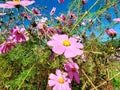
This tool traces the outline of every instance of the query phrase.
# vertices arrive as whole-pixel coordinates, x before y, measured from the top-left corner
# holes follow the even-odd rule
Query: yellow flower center
[[[76,68],[72,68],[72,72],[76,72]]]
[[[61,84],[65,83],[64,82],[64,79],[63,78],[59,78],[58,82]]]
[[[20,2],[20,0],[13,0],[13,2]]]
[[[65,40],[62,42],[64,46],[70,46],[72,44],[67,40]]]

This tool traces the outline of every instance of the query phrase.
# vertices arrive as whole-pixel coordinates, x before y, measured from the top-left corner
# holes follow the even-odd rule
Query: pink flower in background
[[[73,78],[76,82],[77,83],[79,84],[80,82],[79,73],[78,68],[79,70],[79,65],[78,67],[77,63],[73,62],[71,58],[68,63],[67,61],[66,65],[65,63],[64,66],[65,70],[67,71],[69,76],[72,82]]]
[[[6,41],[0,45],[0,54],[5,54],[9,52],[11,50],[13,49],[11,48],[15,48],[15,43],[14,42]]]
[[[37,24],[37,28],[40,29],[44,29],[45,24],[43,23],[38,22]]]
[[[68,15],[70,18],[71,19],[77,20],[77,19],[76,15],[72,12],[70,11],[69,10]]]
[[[2,16],[6,14],[7,13],[0,13],[0,16]]]
[[[87,0],[82,0],[82,3],[83,5],[86,4]]]
[[[63,22],[67,21],[66,20],[66,16],[63,14],[60,15],[60,20]]]
[[[56,71],[56,75],[52,73],[51,73],[49,77],[48,84],[50,87],[53,87],[53,90],[71,90],[70,85],[69,85],[71,82],[69,78],[67,78],[67,74],[62,72],[58,69]]]
[[[29,20],[32,20],[32,18],[28,13],[24,12],[23,13],[22,11],[21,16]]]
[[[42,17],[42,19],[40,19],[40,22],[44,24],[46,23],[48,19],[46,18],[48,17]]]
[[[33,7],[32,10],[33,14],[39,16],[41,16],[41,12],[36,8]]]
[[[49,29],[48,27],[46,33],[48,34],[52,34],[52,35],[56,33],[57,33],[57,29],[53,27],[49,27]]]
[[[82,44],[77,42],[77,39],[73,38],[74,37],[68,38],[68,35],[62,34],[64,35],[60,35],[56,34],[51,38],[53,39],[49,41],[48,40],[47,45],[54,47],[52,49],[52,51],[60,55],[63,54],[65,54],[63,55],[67,58],[75,57],[75,56],[83,54],[83,51],[79,49],[83,48],[83,45]]]
[[[8,8],[6,9],[14,8],[14,6],[13,5],[5,4],[1,3],[0,6],[0,8]]]
[[[65,1],[63,0],[58,0],[59,3],[63,3]]]
[[[120,22],[120,18],[114,18],[113,21],[118,22]]]
[[[55,13],[56,9],[57,8],[53,7],[50,13],[50,15],[53,15]]]
[[[13,7],[20,6],[28,6],[36,2],[34,0],[30,1],[26,0],[14,0],[12,1],[7,1],[6,3],[10,6],[15,6]]]
[[[117,33],[114,29],[108,29],[110,30],[105,30],[106,34],[113,38],[114,37],[118,34]]]
[[[8,39],[11,40],[12,40],[16,43],[22,43],[29,40],[29,38],[26,34],[25,36],[25,28],[21,28],[21,29],[17,26],[10,31],[11,37],[10,35]]]
[[[82,54],[81,57],[82,61],[85,62],[86,62],[86,58],[85,54]]]

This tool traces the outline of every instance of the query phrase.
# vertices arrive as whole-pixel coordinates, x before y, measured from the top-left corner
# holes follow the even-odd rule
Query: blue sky
[[[58,4],[58,0],[35,0],[35,4],[34,4],[31,6],[29,7],[35,6],[33,7],[38,7],[36,6],[41,7],[45,7],[46,5],[47,9],[42,11],[42,13],[44,13],[49,17],[50,16],[49,13],[53,7],[56,7],[56,10],[55,15],[60,15],[62,13],[67,13],[69,5],[72,1],[75,1],[73,0],[64,0],[64,3],[60,4],[59,2]],[[85,5],[85,10],[87,10],[94,4],[96,0],[88,0],[86,4]],[[99,9],[102,4],[103,4],[104,0],[100,0],[100,3],[95,6],[91,11],[92,12],[93,12]],[[116,36],[120,37],[120,24],[116,25],[112,28],[115,29],[118,33],[118,35]],[[102,21],[105,27],[107,27],[107,25],[111,24],[104,19]],[[112,18],[116,18],[116,17],[113,13],[113,9],[109,9],[110,15],[111,13]],[[105,35],[104,38],[107,38],[109,36]],[[118,17],[120,17],[119,15]],[[120,6],[119,7],[120,9]]]

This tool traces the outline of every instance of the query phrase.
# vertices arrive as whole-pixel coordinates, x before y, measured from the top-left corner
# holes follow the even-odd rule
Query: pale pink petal
[[[113,21],[118,22],[120,22],[120,18],[114,18]]]
[[[64,53],[65,57],[67,58],[71,58],[77,56],[77,55],[74,50],[73,52],[71,49],[67,48],[66,49]]]
[[[34,1],[21,1],[21,5],[24,6],[28,6],[36,2]]]
[[[79,69],[79,66],[75,63],[74,62],[74,67],[77,69]]]
[[[61,72],[58,68],[56,71],[56,75],[59,76],[61,76]]]
[[[64,46],[54,46],[52,49],[52,51],[60,55],[64,53],[65,49]]]
[[[59,41],[59,42],[64,40],[68,40],[68,35],[62,34],[64,35],[60,35],[56,34],[51,38],[58,41]]]
[[[65,89],[61,89],[64,90],[71,90],[71,89],[68,83],[65,82],[64,85],[61,86]]]
[[[47,42],[47,45],[50,46],[54,46],[56,43],[56,41],[52,40],[51,40]]]
[[[74,47],[70,47],[66,48],[66,49],[64,54],[66,58],[71,58],[76,56],[79,55],[83,54],[83,51]]]
[[[83,48],[83,44],[79,43],[77,43],[77,39],[73,38],[69,38],[69,42],[70,41],[72,46],[79,48]]]
[[[83,51],[79,49],[74,47],[70,47],[70,50],[78,55],[82,55],[83,53]]]
[[[61,89],[60,88],[60,84],[56,83],[56,84],[53,88],[53,90],[63,90]]]
[[[56,85],[56,81],[50,80],[48,80],[48,84],[49,86],[53,86]]]
[[[50,79],[55,80],[57,79],[57,76],[53,74],[50,74],[49,77]]]

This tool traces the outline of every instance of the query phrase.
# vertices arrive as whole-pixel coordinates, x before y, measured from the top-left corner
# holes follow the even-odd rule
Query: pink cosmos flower
[[[36,8],[33,7],[32,10],[33,14],[38,16],[42,16],[41,15],[40,11]]]
[[[53,87],[53,90],[71,90],[70,85],[69,85],[71,82],[69,78],[67,78],[67,74],[62,72],[58,69],[56,71],[56,75],[52,73],[50,74],[49,79],[51,80],[48,80],[48,85],[51,87]]]
[[[85,62],[86,62],[86,58],[85,54],[82,54],[81,57],[82,61]]]
[[[32,20],[32,17],[28,14],[25,12],[23,12],[22,11],[21,16],[29,20]]]
[[[40,19],[40,22],[44,24],[46,23],[48,19],[46,18],[48,17],[42,17],[42,19]]]
[[[6,3],[10,6],[15,6],[13,7],[20,6],[28,6],[36,2],[34,0],[30,1],[26,0],[14,0],[12,1],[7,1]]]
[[[37,24],[37,28],[40,29],[44,29],[45,24],[38,22]]]
[[[68,58],[74,57],[78,55],[80,55],[84,52],[83,51],[79,49],[83,48],[83,45],[82,44],[77,42],[77,39],[73,38],[74,37],[68,38],[68,35],[64,35],[66,34],[60,35],[56,34],[51,38],[53,39],[49,41],[48,40],[47,45],[54,47],[52,49],[52,51],[60,55],[63,54],[64,54],[65,57]]]
[[[58,0],[59,3],[63,3],[65,1],[63,0]]]
[[[55,13],[56,9],[57,8],[53,7],[50,13],[50,15],[53,15]]]
[[[82,0],[82,4],[84,5],[87,1],[88,0]]]
[[[54,18],[60,22],[65,22],[67,18],[66,17],[64,14],[61,14],[60,17],[58,17]]]
[[[120,18],[114,18],[113,21],[118,22],[120,22]]]
[[[70,16],[70,20],[71,19],[77,20],[77,18],[75,14],[73,12],[69,11],[68,14]]]
[[[6,41],[0,45],[0,54],[5,54],[9,52],[11,50],[13,49],[11,48],[15,48],[15,43],[14,42]]]
[[[56,33],[57,33],[57,32],[56,28],[52,27],[51,27],[47,28],[46,34],[47,33],[48,34],[52,34],[52,35]]]
[[[5,4],[1,3],[0,6],[0,8],[8,8],[6,9],[14,8],[14,6],[12,5]]]
[[[105,30],[106,34],[107,34],[111,37],[113,38],[114,37],[118,34],[117,33],[114,29],[108,29],[110,30]]]
[[[26,41],[28,41],[29,37],[26,35],[25,34],[25,28],[21,28],[21,29],[17,26],[11,30],[10,33],[12,36],[11,36],[7,39],[12,40],[16,43],[22,43]]]
[[[73,79],[73,77],[76,82],[77,83],[79,84],[80,82],[79,73],[78,68],[79,70],[79,65],[78,67],[77,63],[73,62],[71,58],[68,63],[67,61],[66,65],[65,63],[64,66],[65,70],[67,71],[69,76],[72,82]]]

